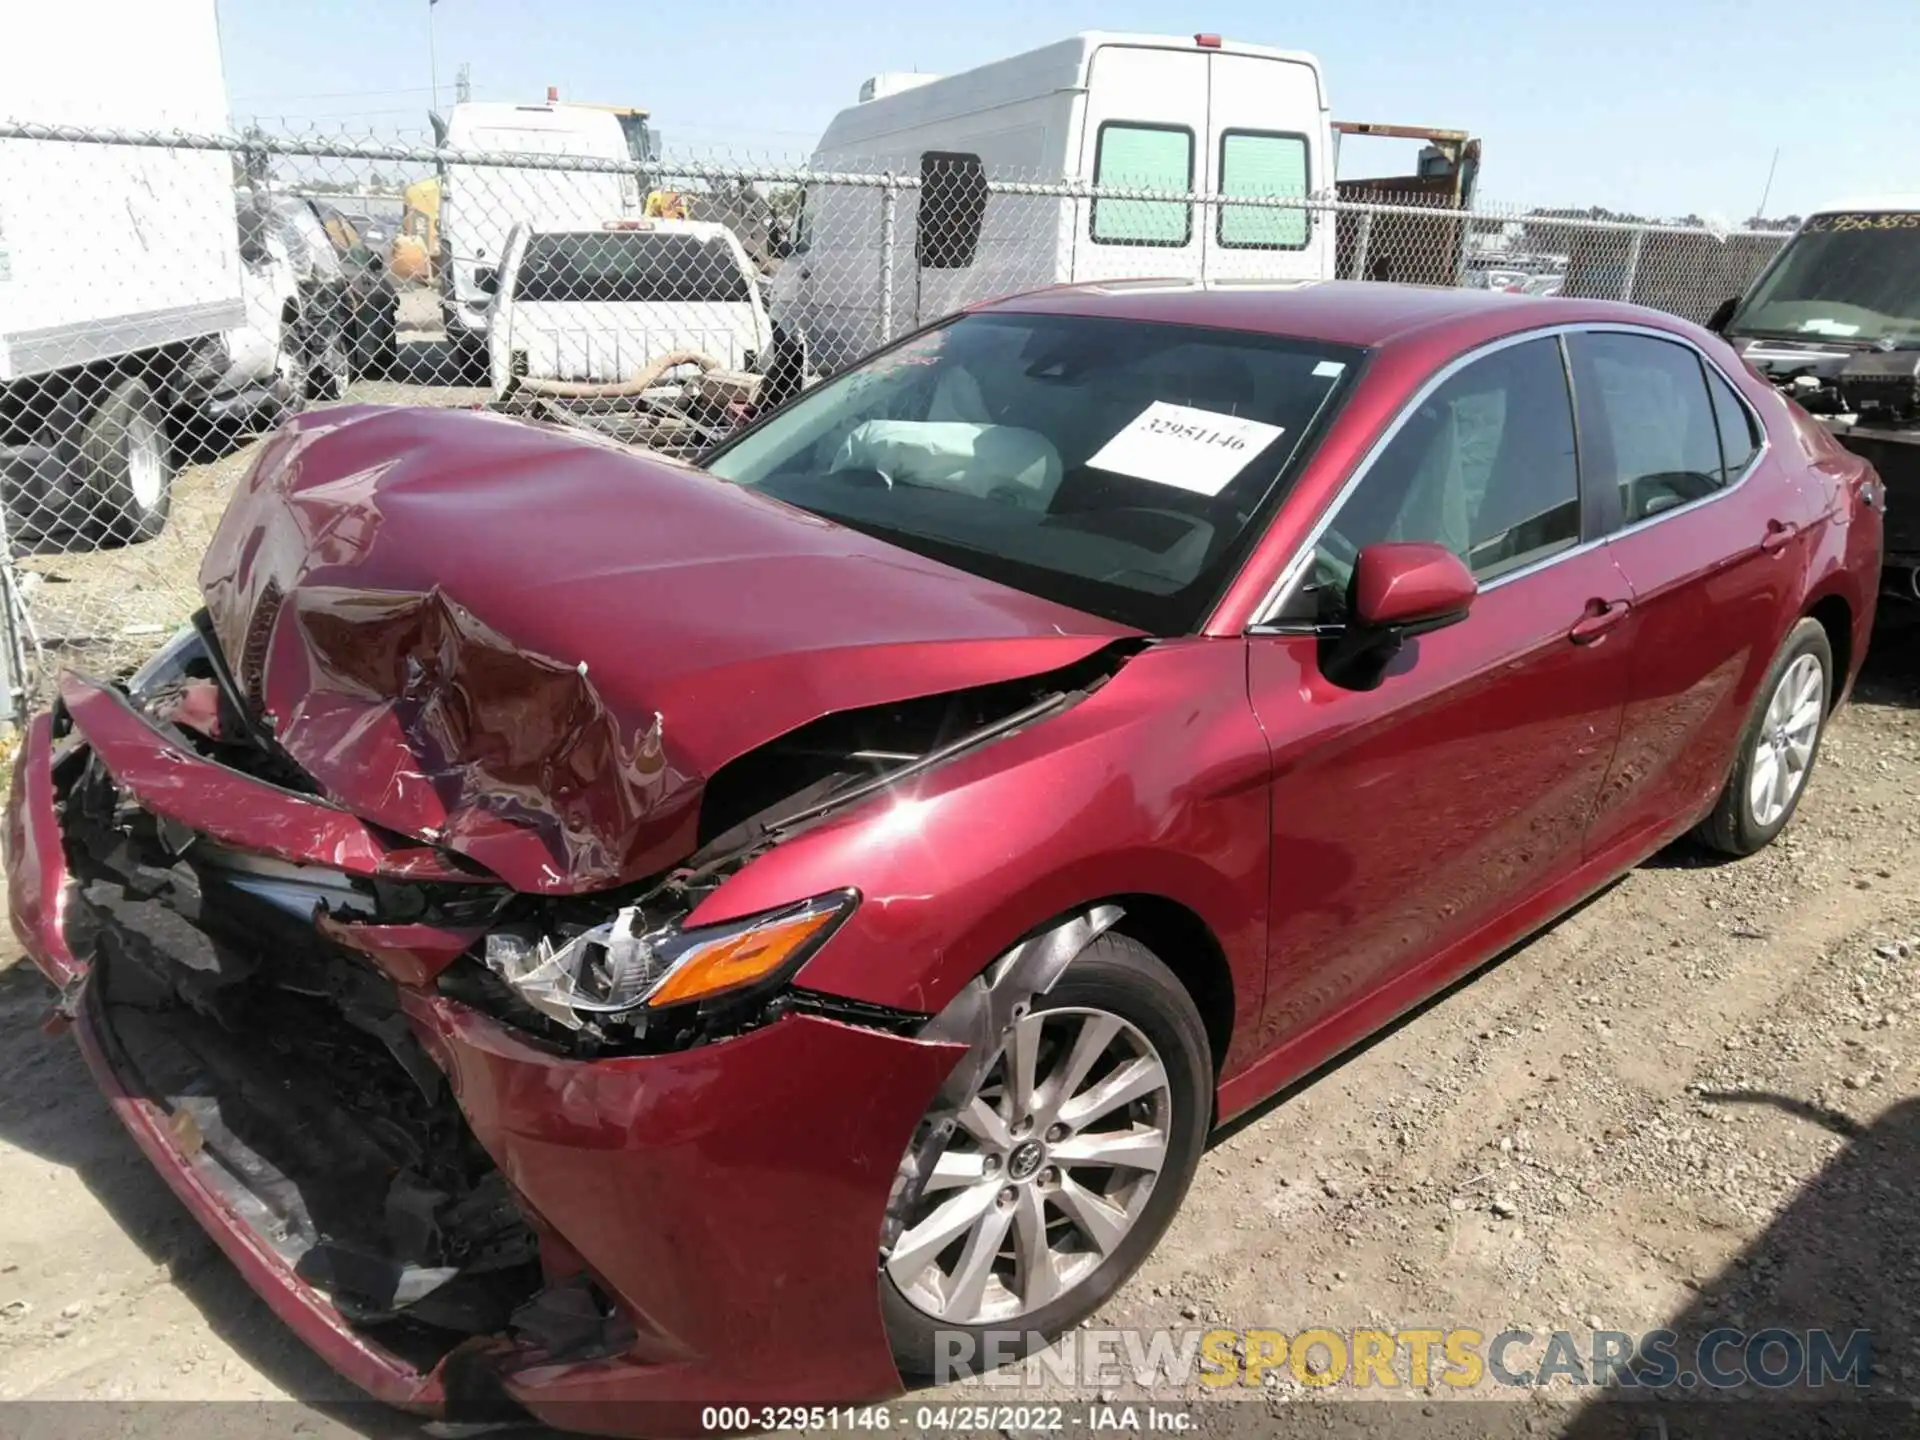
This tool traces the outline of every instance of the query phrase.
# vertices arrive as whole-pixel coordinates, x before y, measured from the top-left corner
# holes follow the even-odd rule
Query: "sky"
[[[666,4],[616,0],[373,0],[290,5],[283,0],[217,0],[234,117],[282,117],[323,131],[423,131],[436,72],[444,108],[464,61],[475,99],[539,101],[555,85],[563,98],[647,107],[672,152],[724,150],[798,160],[869,75],[888,70],[955,72],[1091,28],[1189,35],[1197,30],[1318,55],[1335,118],[1464,128],[1484,141],[1480,195],[1488,202],[1525,206],[1596,205],[1643,214],[1745,220],[1768,192],[1767,215],[1793,215],[1857,192],[1920,189],[1920,118],[1912,78],[1920,53],[1920,0],[1606,0],[1431,0],[1341,0],[1328,4],[1277,4],[1270,0],[966,0],[960,4],[727,0]],[[1343,175],[1406,172],[1412,148],[1350,141],[1342,156]]]

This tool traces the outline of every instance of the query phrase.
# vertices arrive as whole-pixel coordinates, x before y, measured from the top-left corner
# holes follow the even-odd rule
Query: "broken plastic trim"
[[[644,1034],[648,1004],[691,965],[761,934],[812,924],[798,943],[776,950],[769,940],[765,968],[755,971],[752,952],[743,957],[740,978],[705,989],[691,999],[727,998],[780,983],[816,952],[858,902],[854,891],[839,891],[732,922],[683,930],[678,919],[637,933],[646,918],[638,906],[623,907],[612,920],[556,944],[552,936],[529,937],[514,930],[496,930],[486,938],[483,963],[539,1013],[576,1032],[602,1017]]]
[[[880,1252],[884,1259],[897,1239],[904,1219],[920,1196],[964,1106],[1000,1054],[1008,1031],[1028,1013],[1035,998],[1050,992],[1074,957],[1120,920],[1125,912],[1115,904],[1100,904],[1061,919],[1015,945],[973,980],[917,1033],[920,1040],[964,1044],[969,1049],[947,1077],[903,1157],[894,1180],[883,1225]]]

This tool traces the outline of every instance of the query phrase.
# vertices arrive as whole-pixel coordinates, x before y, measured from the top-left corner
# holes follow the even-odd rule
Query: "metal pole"
[[[880,343],[885,344],[892,338],[894,311],[893,285],[894,279],[894,253],[897,217],[897,190],[892,172],[886,174],[882,197],[880,269]]]
[[[432,107],[437,113],[438,107],[436,27],[435,16],[438,0],[429,0],[429,32],[430,78],[432,101]]]
[[[1635,230],[1632,235],[1620,298],[1621,300],[1631,302],[1634,294],[1646,232],[1642,230]]]
[[[1366,276],[1372,230],[1375,217],[1371,211],[1361,213],[1357,240],[1353,257],[1350,278],[1354,280],[1365,280]]]
[[[25,650],[22,642],[17,611],[24,603],[19,590],[19,572],[13,561],[5,507],[0,505],[0,566],[4,566],[4,574],[0,574],[0,695],[5,701],[0,706],[0,735],[11,734],[17,726],[23,728],[28,718],[29,695],[25,681]]]

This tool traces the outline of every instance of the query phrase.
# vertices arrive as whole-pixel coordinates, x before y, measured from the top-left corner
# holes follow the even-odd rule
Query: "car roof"
[[[1456,336],[1472,342],[1557,324],[1627,322],[1696,335],[1695,327],[1673,316],[1617,302],[1513,294],[1499,291],[1348,281],[1322,281],[1264,285],[1160,280],[1141,280],[1057,286],[982,305],[977,310],[1097,316],[1238,330],[1370,348]]]

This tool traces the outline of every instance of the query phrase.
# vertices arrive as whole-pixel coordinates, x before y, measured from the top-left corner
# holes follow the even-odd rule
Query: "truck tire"
[[[163,407],[140,379],[127,376],[103,388],[86,419],[81,449],[85,471],[83,527],[103,545],[118,545],[154,538],[164,529],[170,505],[174,463]]]

